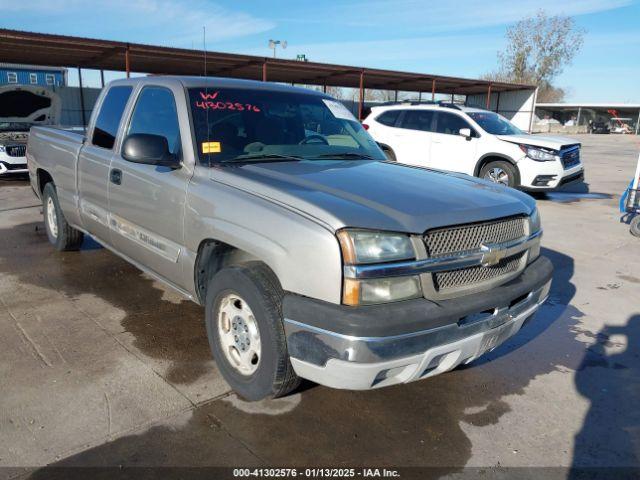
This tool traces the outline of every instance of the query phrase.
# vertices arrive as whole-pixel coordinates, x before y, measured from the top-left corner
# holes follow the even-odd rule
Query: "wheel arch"
[[[484,166],[491,162],[496,161],[505,161],[509,163],[514,167],[516,174],[516,179],[518,186],[520,183],[520,173],[516,162],[510,157],[506,155],[492,152],[493,153],[487,153],[480,157],[476,164],[474,171],[474,176],[479,178],[481,170]]]
[[[206,299],[207,289],[210,279],[218,272],[225,267],[253,262],[258,262],[262,264],[271,271],[276,279],[278,278],[274,271],[268,264],[251,253],[224,242],[211,238],[207,238],[200,241],[194,266],[194,280],[195,290],[198,302],[203,305]]]
[[[36,171],[37,185],[38,192],[40,196],[42,196],[44,188],[47,183],[54,183],[55,184],[51,175],[48,171],[42,168],[38,168]]]

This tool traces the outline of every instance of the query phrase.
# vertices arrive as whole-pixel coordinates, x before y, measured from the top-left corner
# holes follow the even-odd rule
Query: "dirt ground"
[[[203,321],[203,311],[88,239],[80,252],[57,253],[48,245],[40,208],[26,180],[0,180],[0,468],[0,478],[47,478],[41,466],[283,466],[287,465],[439,467],[434,476],[457,476],[479,466],[494,471],[509,467],[640,467],[640,243],[619,220],[617,201],[634,173],[640,142],[636,136],[581,136],[587,183],[562,192],[537,196],[545,231],[543,252],[556,266],[551,298],[532,322],[503,346],[468,366],[425,381],[368,392],[338,391],[310,384],[285,399],[246,404],[230,392],[210,356]],[[557,468],[546,472],[564,479],[568,471]]]

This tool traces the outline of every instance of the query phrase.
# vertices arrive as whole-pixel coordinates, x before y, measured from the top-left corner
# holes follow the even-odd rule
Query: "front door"
[[[122,253],[179,286],[181,275],[179,259],[184,252],[183,223],[187,186],[192,170],[185,167],[174,169],[167,167],[135,163],[125,160],[118,150],[112,159],[109,191],[110,219],[114,246]],[[174,93],[168,88],[157,86],[144,86],[138,95],[128,123],[121,137],[141,133],[159,135],[166,138],[171,152],[180,158],[182,150],[179,124]]]
[[[438,111],[436,119],[435,131],[432,135],[430,155],[430,166],[435,169],[458,172],[473,175],[476,162],[476,154],[478,139],[478,135],[468,122],[460,115],[448,112]],[[460,135],[460,130],[469,128],[473,136],[467,137]]]

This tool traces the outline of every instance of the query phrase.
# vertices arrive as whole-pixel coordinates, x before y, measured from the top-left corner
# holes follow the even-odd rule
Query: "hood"
[[[0,124],[7,123],[37,125],[47,125],[59,123],[61,112],[61,104],[60,97],[54,92],[40,86],[22,85],[5,85],[0,87]]]
[[[500,139],[512,143],[530,145],[556,150],[560,150],[564,147],[571,145],[578,145],[581,143],[569,137],[555,136],[548,136],[523,134],[521,135],[496,135]]]
[[[346,227],[354,227],[414,233],[421,233],[428,229],[441,226],[480,221],[520,214],[530,214],[536,202],[525,193],[461,174],[450,174],[389,162],[367,161],[301,161],[219,166],[211,169],[211,178],[287,206],[315,218],[334,230]]]

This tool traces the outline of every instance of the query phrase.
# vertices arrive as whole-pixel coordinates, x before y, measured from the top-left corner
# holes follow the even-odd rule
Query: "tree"
[[[520,83],[532,83],[539,87],[538,100],[543,101],[558,101],[564,97],[564,90],[553,86],[553,81],[573,59],[582,47],[585,31],[577,27],[572,17],[558,16],[549,16],[542,9],[534,16],[525,18],[506,30],[507,47],[504,52],[498,52],[499,70],[484,76],[488,79]]]

